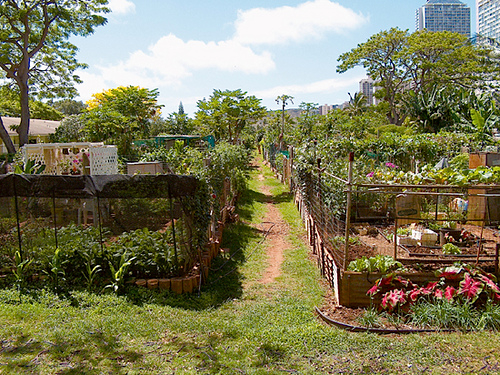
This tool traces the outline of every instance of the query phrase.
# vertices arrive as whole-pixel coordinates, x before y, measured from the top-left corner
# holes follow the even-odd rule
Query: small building
[[[60,121],[55,121],[35,119],[30,119],[29,140],[29,144],[48,143],[50,135],[54,133],[60,124]],[[21,119],[12,117],[2,117],[2,121],[17,150],[19,147],[19,134],[11,128],[19,126]],[[0,154],[7,153],[7,149],[3,141],[0,140]]]

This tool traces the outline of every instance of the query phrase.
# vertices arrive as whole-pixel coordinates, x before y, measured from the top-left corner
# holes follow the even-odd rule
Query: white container
[[[397,243],[398,245],[407,246],[417,246],[417,240],[413,238],[410,236],[398,235],[397,238]]]
[[[417,241],[420,245],[425,246],[431,246],[436,244],[438,240],[438,234],[430,229],[418,230],[413,229],[411,237]]]

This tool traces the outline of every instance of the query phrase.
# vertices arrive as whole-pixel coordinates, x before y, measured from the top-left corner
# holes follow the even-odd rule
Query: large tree
[[[406,117],[406,113],[402,103],[403,96],[410,91],[416,92],[427,91],[435,87],[439,88],[444,87],[450,88],[465,87],[472,89],[479,88],[496,82],[498,66],[492,57],[490,48],[472,44],[465,36],[445,31],[441,32],[418,31],[413,34],[393,27],[388,31],[382,31],[372,36],[365,42],[360,44],[349,52],[343,54],[337,59],[340,63],[337,68],[337,72],[342,73],[357,66],[361,66],[365,68],[369,76],[378,81],[378,86],[382,89],[379,94],[388,105],[388,118],[391,124],[401,125]]]
[[[253,96],[247,96],[247,92],[238,89],[233,91],[229,90],[214,90],[213,94],[207,99],[200,100],[197,104],[199,109],[196,113],[196,121],[201,130],[207,134],[212,134],[218,140],[224,140],[234,144],[238,142],[240,134],[246,126],[262,118],[266,115],[266,109],[261,104],[261,100]]]
[[[157,103],[158,91],[155,89],[152,90],[135,86],[128,86],[126,87],[119,87],[112,89],[93,95],[93,99],[87,102],[88,109],[84,116],[86,120],[85,131],[88,139],[92,141],[103,141],[117,145],[119,154],[126,156],[132,155],[132,140],[139,138],[149,138],[151,122],[160,116],[160,110],[162,106]]]
[[[106,20],[102,15],[109,11],[106,7],[108,0],[1,0],[0,5],[0,67],[4,74],[4,78],[12,80],[19,89],[19,94],[21,110],[21,122],[17,130],[21,146],[28,142],[30,115],[29,99],[31,95],[43,97],[71,96],[77,93],[73,83],[80,82],[79,77],[73,74],[75,70],[85,66],[77,62],[76,57],[77,47],[67,41],[71,35],[87,36],[92,33],[97,26],[105,24]],[[0,121],[0,134],[10,153],[16,151],[3,125]]]

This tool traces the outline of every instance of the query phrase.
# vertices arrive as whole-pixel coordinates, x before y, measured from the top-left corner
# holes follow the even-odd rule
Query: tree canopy
[[[222,140],[232,143],[236,143],[239,139],[241,133],[247,125],[260,119],[266,115],[266,109],[261,104],[261,100],[253,96],[247,96],[247,93],[239,89],[236,90],[214,90],[213,94],[207,99],[200,100],[197,104],[199,109],[195,114],[198,127],[206,134],[213,134],[217,141]]]
[[[84,116],[86,121],[85,130],[87,137],[90,141],[104,141],[116,144],[121,155],[131,155],[132,151],[132,142],[134,138],[147,138],[150,134],[150,122],[160,116],[160,110],[162,106],[157,103],[158,91],[154,89],[141,88],[137,86],[124,86],[113,89],[107,90],[101,93],[94,94],[92,99],[87,102],[88,108],[87,112]]]
[[[482,88],[488,85],[494,85],[499,72],[499,66],[492,57],[492,51],[487,47],[472,44],[465,36],[447,31],[439,32],[418,31],[411,34],[407,30],[392,29],[375,34],[352,50],[341,55],[338,59],[340,63],[337,68],[337,72],[342,73],[357,66],[361,66],[365,68],[369,76],[378,81],[383,99],[388,105],[387,117],[392,124],[401,125],[407,115],[402,104],[403,96],[410,91],[417,93],[435,88],[439,89],[445,87],[450,89],[462,87],[470,89]]]
[[[18,131],[21,146],[28,142],[30,114],[29,100],[30,95],[42,97],[73,96],[76,92],[73,84],[80,81],[78,76],[74,75],[74,70],[85,66],[77,62],[76,57],[77,47],[67,41],[71,35],[87,36],[93,32],[95,27],[105,24],[106,20],[102,15],[109,11],[106,7],[108,0],[5,0],[0,2],[0,68],[4,74],[4,78],[12,80],[19,90],[21,113],[21,122]],[[5,136],[5,127],[0,122],[0,134],[10,153],[15,151],[14,146],[9,138]]]

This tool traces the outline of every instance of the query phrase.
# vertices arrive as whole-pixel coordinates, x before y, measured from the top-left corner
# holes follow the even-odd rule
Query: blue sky
[[[88,64],[89,68],[78,73],[84,82],[78,86],[81,100],[87,101],[93,93],[124,85],[134,85],[159,90],[159,103],[165,106],[162,112],[166,114],[177,111],[180,101],[191,116],[196,110],[196,102],[211,95],[214,89],[228,90],[241,89],[262,99],[262,104],[271,110],[279,108],[274,99],[279,95],[286,94],[294,97],[294,108],[304,101],[321,104],[340,104],[348,99],[348,92],[358,92],[358,81],[365,77],[364,69],[358,68],[340,75],[336,73],[337,59],[341,53],[349,51],[379,31],[396,27],[415,31],[415,11],[426,0],[312,0],[308,1],[260,0],[237,1],[233,0],[110,0],[111,13],[107,15],[108,23],[87,38],[75,37],[71,41],[79,47],[78,61]],[[475,31],[475,0],[462,0],[471,8],[472,32]]]

